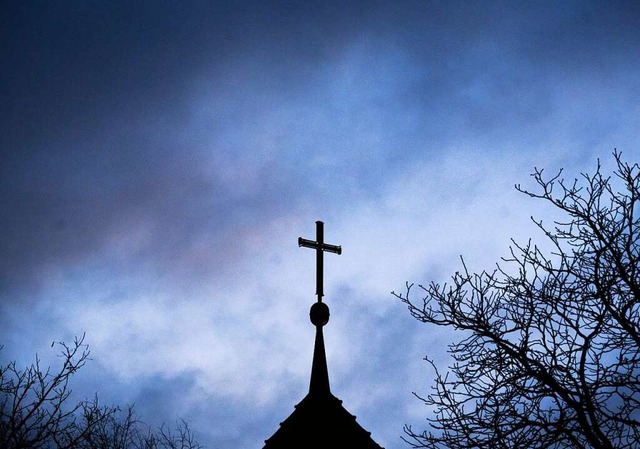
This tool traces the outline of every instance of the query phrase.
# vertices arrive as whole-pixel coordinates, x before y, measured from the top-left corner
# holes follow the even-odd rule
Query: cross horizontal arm
[[[342,251],[341,246],[334,245],[328,244],[324,244],[322,247],[323,250],[327,252],[334,253],[340,255]]]
[[[317,248],[318,246],[317,242],[299,237],[298,239],[298,243],[299,247],[302,247]]]
[[[320,249],[323,251],[339,254],[340,255],[342,251],[341,246],[328,244],[324,243],[320,244],[318,242],[306,239],[300,237],[298,240],[299,247],[306,247],[316,249]]]

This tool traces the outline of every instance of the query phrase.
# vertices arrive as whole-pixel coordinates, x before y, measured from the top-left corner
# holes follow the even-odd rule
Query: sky
[[[427,355],[446,368],[446,346],[457,334],[416,322],[392,292],[404,292],[406,283],[444,282],[461,267],[460,255],[472,271],[490,270],[508,251],[510,239],[545,241],[529,218],[554,219],[553,210],[513,189],[517,183],[534,190],[531,174],[536,166],[572,178],[595,169],[598,158],[608,170],[615,147],[629,163],[640,160],[640,7],[637,2],[459,2],[123,1],[71,0],[30,2],[3,0],[0,18],[0,336],[0,361],[28,365],[37,356],[56,367],[54,341],[68,341],[84,333],[93,360],[75,375],[74,394],[117,404],[134,403],[141,419],[153,425],[184,419],[207,448],[260,448],[308,391],[314,334],[307,312],[315,300],[315,252],[297,246],[297,237],[315,238],[315,220],[324,220],[326,242],[342,246],[342,255],[325,255],[325,299],[332,317],[324,332],[332,391],[386,449],[409,447],[400,440],[404,423],[424,430],[429,410],[411,394],[428,394],[434,376],[423,356]]]

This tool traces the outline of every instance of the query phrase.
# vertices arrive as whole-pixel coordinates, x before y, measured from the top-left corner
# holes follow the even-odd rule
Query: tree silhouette
[[[595,175],[584,174],[570,182],[561,178],[561,172],[549,179],[537,168],[533,174],[537,186],[534,193],[516,185],[518,191],[551,204],[564,218],[550,227],[532,218],[551,244],[552,250],[546,253],[531,242],[521,245],[514,241],[509,256],[492,272],[470,273],[462,261],[463,270],[453,276],[451,284],[420,286],[422,299],[416,300],[409,284],[405,294],[397,294],[418,321],[453,328],[465,336],[448,348],[454,362],[443,375],[429,358],[437,376],[432,393],[421,398],[434,412],[428,419],[431,429],[419,433],[406,425],[404,439],[414,447],[459,449],[466,448],[607,448],[637,448],[640,441],[640,220],[640,167],[623,162],[619,151],[613,154],[617,167],[612,176],[603,175],[599,161]]]
[[[182,421],[172,430],[164,426],[155,430],[139,421],[132,406],[121,409],[116,406],[100,405],[97,397],[77,403],[71,403],[70,378],[88,362],[89,352],[83,337],[74,340],[72,346],[58,341],[51,344],[59,347],[62,364],[58,370],[43,369],[37,356],[34,364],[24,369],[19,369],[14,361],[0,367],[0,448],[8,449],[197,449],[201,447],[196,441],[187,424]]]

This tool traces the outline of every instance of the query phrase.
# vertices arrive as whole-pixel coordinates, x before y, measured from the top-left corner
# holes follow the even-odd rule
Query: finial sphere
[[[316,302],[311,306],[310,313],[310,319],[312,323],[316,326],[323,326],[327,324],[329,320],[330,312],[329,314],[329,309],[327,305],[321,302]]]

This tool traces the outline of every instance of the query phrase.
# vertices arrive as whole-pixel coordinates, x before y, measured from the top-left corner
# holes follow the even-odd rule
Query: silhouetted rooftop
[[[371,437],[370,433],[357,423],[356,418],[343,407],[342,402],[330,392],[324,345],[322,326],[317,326],[312,370],[309,393],[295,408],[294,412],[283,422],[273,436],[266,440],[264,449],[299,448],[335,448],[366,449],[382,449]]]

